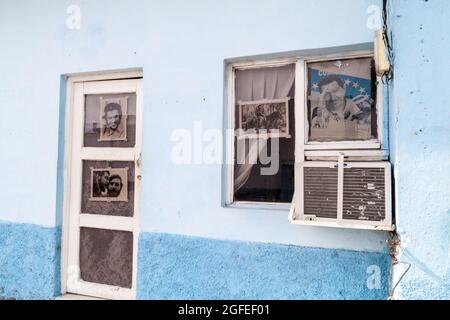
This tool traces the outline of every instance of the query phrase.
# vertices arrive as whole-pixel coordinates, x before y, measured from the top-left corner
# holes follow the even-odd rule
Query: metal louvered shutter
[[[385,168],[351,168],[349,169],[344,169],[343,198],[343,220],[382,221],[386,219],[386,207]]]
[[[390,231],[394,230],[391,197],[391,166],[389,162],[346,162],[341,160],[337,162],[309,161],[298,164],[296,171],[296,191],[289,215],[289,221],[294,224],[357,229],[383,230]]]
[[[318,218],[326,218],[337,219],[338,188],[338,168],[314,167],[304,167],[304,214],[314,216]]]

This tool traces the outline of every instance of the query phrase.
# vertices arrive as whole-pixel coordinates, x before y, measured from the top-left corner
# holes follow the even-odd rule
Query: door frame
[[[128,80],[138,80],[137,89],[141,93],[136,95],[136,144],[134,149],[135,154],[141,154],[142,150],[143,93],[143,73],[142,69],[129,69],[121,71],[107,71],[77,74],[69,74],[65,76],[66,81],[65,110],[64,151],[64,185],[63,208],[62,227],[61,250],[61,294],[71,293],[83,295],[83,293],[68,291],[69,272],[73,275],[74,270],[69,270],[69,255],[71,226],[70,219],[71,204],[72,172],[73,142],[75,91],[75,87],[85,83],[101,81]],[[92,296],[111,299],[136,299],[137,269],[137,255],[139,231],[140,195],[140,181],[135,179],[135,196],[133,224],[133,276],[132,287],[127,293],[114,295],[104,294],[95,290],[89,290]],[[136,162],[141,162],[141,155],[135,161],[135,178],[140,173]],[[122,217],[116,217],[118,221]]]

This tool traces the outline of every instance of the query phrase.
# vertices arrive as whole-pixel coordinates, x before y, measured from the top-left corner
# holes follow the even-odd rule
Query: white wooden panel
[[[371,141],[373,142],[329,142],[325,143],[315,142],[310,142],[304,146],[305,151],[306,150],[344,150],[367,149],[381,149],[381,143],[376,140]]]
[[[71,168],[67,168],[71,171],[70,194],[64,195],[70,199],[69,218],[69,227],[68,256],[68,262],[67,269],[63,271],[68,276],[67,285],[68,291],[70,285],[74,283],[76,274],[72,274],[75,270],[79,270],[79,245],[80,241],[79,216],[81,206],[82,162],[79,155],[83,141],[82,140],[84,112],[84,96],[83,91],[84,83],[74,83],[74,99],[70,114],[72,115],[73,127],[72,125],[71,153],[72,157]]]
[[[338,169],[338,189],[337,187],[338,194],[337,199],[338,197],[337,214],[337,221],[340,225],[341,224],[343,220],[343,194],[344,174],[344,157],[342,154],[339,156]]]
[[[306,129],[305,126],[304,116],[300,116],[303,114],[306,114],[306,101],[305,97],[306,79],[306,68],[304,60],[300,60],[296,63],[295,88],[295,129],[296,133],[295,142],[295,162],[300,163],[304,161],[304,145]]]
[[[82,295],[114,300],[135,300],[135,288],[128,289],[114,286],[106,285],[101,285],[94,283],[86,282],[82,280],[75,281],[77,282],[69,284],[67,288],[69,292]]]
[[[380,225],[379,223],[369,222],[368,221],[364,222],[360,222],[346,221],[339,225],[335,220],[323,221],[326,219],[322,219],[315,221],[307,221],[298,219],[298,220],[291,221],[292,224],[297,225],[307,226],[314,227],[326,227],[330,228],[351,229],[369,230],[388,231],[392,231],[394,230],[393,226],[385,224],[386,225]]]
[[[67,281],[68,257],[69,235],[70,231],[69,229],[70,209],[70,197],[66,196],[70,194],[71,186],[71,169],[70,171],[72,160],[72,153],[70,148],[66,148],[64,158],[64,189],[65,195],[63,201],[63,211],[62,234],[61,266],[61,290],[64,294],[67,290]],[[65,106],[67,115],[65,121],[65,142],[68,146],[72,146],[72,125],[73,127],[71,110],[74,103],[74,85],[72,81],[68,81],[66,87],[66,104]]]
[[[110,161],[134,161],[136,156],[135,148],[82,148],[80,155],[81,160],[89,160]]]
[[[101,81],[118,79],[122,79],[143,78],[143,72],[141,68],[132,68],[125,70],[120,70],[89,72],[79,73],[65,74],[71,83],[78,82],[84,82]]]
[[[321,161],[323,160],[328,161],[337,160],[342,153],[348,162],[350,158],[351,159],[359,159],[362,161],[371,161],[388,160],[389,156],[387,151],[383,150],[310,150],[305,152],[306,160],[314,160]]]
[[[137,80],[113,80],[115,81],[110,81],[88,82],[84,83],[84,94],[112,94],[129,93],[133,93],[137,91]]]
[[[117,216],[91,215],[93,214],[80,214],[80,227],[84,227],[102,229],[122,231],[127,231],[134,232],[134,218]]]

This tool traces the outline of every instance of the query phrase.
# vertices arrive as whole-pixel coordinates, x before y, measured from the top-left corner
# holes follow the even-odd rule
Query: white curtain
[[[287,97],[294,98],[295,64],[287,66],[241,70],[236,71],[235,89],[236,95],[235,100],[237,104],[240,101],[248,102],[249,101],[256,101],[266,99],[282,99]],[[236,157],[237,163],[235,167],[234,192],[236,192],[243,187],[250,177],[253,166],[257,163],[258,155],[267,145],[268,139],[246,139],[243,141],[238,141],[236,145]]]

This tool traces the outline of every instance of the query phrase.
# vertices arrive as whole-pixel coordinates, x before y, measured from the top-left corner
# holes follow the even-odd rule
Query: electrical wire
[[[400,283],[406,275],[410,270],[412,266],[412,264],[407,262],[401,261],[397,261],[396,264],[397,265],[401,264],[409,266],[407,268],[399,279],[393,287],[390,295],[389,300],[393,300],[394,298],[395,291]]]
[[[393,49],[391,43],[391,38],[388,31],[389,30],[388,26],[389,22],[388,13],[388,6],[389,0],[383,0],[383,32],[384,36],[383,37],[387,51],[387,57],[390,65],[390,69],[383,75],[383,82],[389,84],[391,81],[393,77],[393,67],[392,69],[394,58]]]

